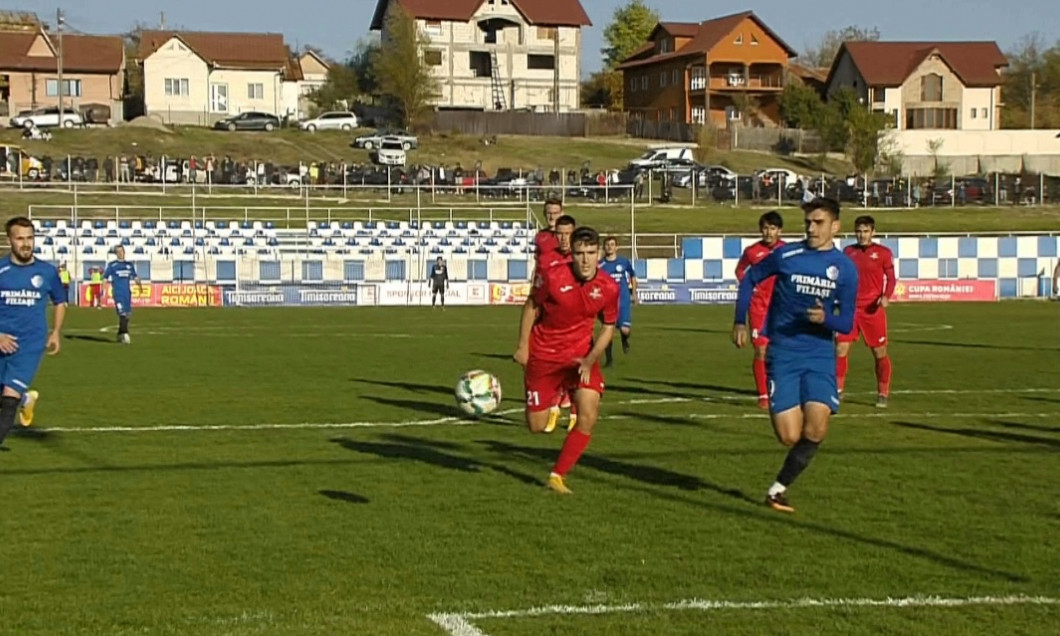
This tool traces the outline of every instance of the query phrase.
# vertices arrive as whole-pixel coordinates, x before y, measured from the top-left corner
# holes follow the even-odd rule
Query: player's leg
[[[620,310],[618,324],[620,337],[624,354],[630,353],[630,339],[632,327],[632,300],[620,303]]]
[[[18,417],[18,423],[23,427],[28,427],[32,425],[34,418],[35,410],[35,406],[39,399],[39,392],[35,390],[31,389],[26,391],[22,395]]]
[[[881,408],[886,408],[888,404],[892,372],[892,366],[888,351],[887,320],[885,309],[879,307],[874,313],[866,314],[863,329],[865,340],[872,352],[875,360],[875,372],[877,383],[877,396],[876,407]]]
[[[851,345],[859,339],[861,332],[861,311],[856,309],[853,330],[848,334],[836,334],[836,376],[838,392],[841,397],[845,386],[845,380],[848,372],[849,360],[849,354]]]
[[[549,427],[553,405],[558,402],[564,376],[563,372],[553,364],[545,363],[531,359],[524,370],[524,385],[527,397],[525,416],[527,426],[531,433],[547,433],[555,429],[555,423],[551,422],[551,430]]]
[[[752,326],[751,337],[754,354],[752,365],[752,370],[756,391],[758,407],[765,410],[769,408],[769,398],[768,377],[766,361],[769,339],[763,332],[765,321],[765,312],[760,315],[753,313],[750,317]]]
[[[579,413],[577,424],[569,430],[558,458],[549,476],[548,487],[553,490],[565,494],[571,494],[564,481],[567,474],[577,463],[589,445],[598,418],[600,401],[604,388],[604,380],[598,364],[593,366],[588,383],[580,383],[576,377],[577,369],[573,371],[574,376],[569,378],[578,384],[574,392],[574,403]]]
[[[445,289],[443,285],[438,286],[438,295],[441,308],[444,310],[445,306]]]
[[[31,385],[44,351],[20,351],[12,355],[1,357],[0,381],[3,387],[0,393],[0,445],[15,426],[19,410],[22,403],[23,394]]]
[[[119,321],[118,330],[118,341],[125,344],[129,344],[131,340],[129,333],[129,324],[131,316],[131,299],[123,298],[115,301],[115,306]]]

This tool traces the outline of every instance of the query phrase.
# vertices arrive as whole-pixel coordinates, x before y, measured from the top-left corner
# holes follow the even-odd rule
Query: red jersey
[[[532,296],[540,311],[538,318],[533,327],[530,340],[530,357],[542,361],[569,364],[578,358],[588,354],[591,349],[596,319],[602,315],[603,324],[614,325],[617,321],[619,293],[618,284],[609,276],[600,272],[591,280],[582,282],[577,279],[571,267],[540,268],[535,278]]]
[[[547,257],[550,258],[554,252],[557,252],[559,248],[559,243],[555,233],[551,230],[545,229],[537,232],[534,238],[535,252],[535,258],[539,263]]]
[[[875,304],[881,296],[890,299],[895,289],[896,281],[892,250],[882,245],[873,243],[865,247],[851,245],[844,249],[844,253],[853,261],[857,268],[858,274],[858,290],[857,307],[862,308]]]
[[[756,242],[745,249],[736,267],[736,276],[738,281],[742,281],[748,269],[763,260],[776,248],[785,244],[779,240],[772,245],[768,245],[761,241]],[[771,277],[754,288],[751,306],[751,313],[766,313],[768,309],[776,277]]]

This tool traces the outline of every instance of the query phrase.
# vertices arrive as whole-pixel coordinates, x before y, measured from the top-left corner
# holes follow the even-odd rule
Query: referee
[[[436,307],[436,302],[439,297],[441,298],[441,304],[443,311],[445,304],[445,293],[449,284],[449,279],[447,266],[443,258],[439,256],[431,268],[429,276],[432,287],[432,308]]]

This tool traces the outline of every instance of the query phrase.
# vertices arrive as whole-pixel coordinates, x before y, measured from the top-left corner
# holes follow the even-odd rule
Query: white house
[[[526,109],[538,111],[565,111],[580,108],[581,28],[592,25],[579,0],[466,0],[446,2],[426,2],[422,0],[378,0],[370,29],[384,31],[386,17],[391,7],[398,4],[413,17],[430,42],[424,55],[439,80],[441,95],[435,105],[440,109],[491,110]]]
[[[197,125],[210,125],[217,120],[248,111],[271,113],[281,118],[298,116],[298,98],[302,76],[298,60],[294,59],[280,34],[218,33],[183,31],[145,31],[141,33],[140,58],[143,67],[145,111],[169,123]],[[294,101],[286,96],[293,93]]]
[[[842,87],[853,88],[867,108],[894,115],[894,128],[900,130],[941,130],[992,131],[1000,128],[1002,69],[1009,64],[995,42],[913,42],[849,41],[842,45],[832,65],[826,84],[827,93],[832,94]]]

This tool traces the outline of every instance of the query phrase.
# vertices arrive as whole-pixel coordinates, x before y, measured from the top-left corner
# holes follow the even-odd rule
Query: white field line
[[[807,598],[772,601],[719,601],[692,599],[663,604],[637,603],[618,605],[548,606],[519,610],[482,612],[478,613],[429,613],[428,618],[452,636],[488,636],[485,632],[474,625],[473,621],[485,619],[505,619],[553,616],[595,615],[657,611],[697,610],[702,611],[731,610],[796,609],[863,607],[906,608],[917,607],[1013,606],[1018,605],[1060,605],[1060,598],[1033,596],[1011,595],[956,598],[932,596],[875,599],[867,598],[851,598],[819,599]]]

